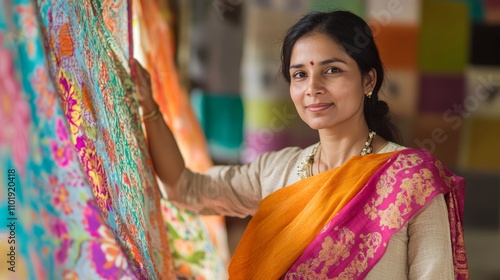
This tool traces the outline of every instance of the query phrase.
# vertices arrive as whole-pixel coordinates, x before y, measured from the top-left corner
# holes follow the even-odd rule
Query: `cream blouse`
[[[316,144],[304,149],[294,147],[286,148],[280,151],[263,154],[251,163],[242,165],[214,166],[204,174],[195,173],[188,169],[184,170],[176,186],[166,189],[169,200],[179,206],[195,212],[208,215],[212,214],[241,217],[252,215],[257,211],[258,205],[263,198],[277,190],[296,182],[300,179],[297,174],[297,166],[309,154]],[[392,236],[388,245],[386,253],[368,274],[365,279],[440,279],[454,279],[454,274],[448,216],[444,197],[441,193],[410,220],[402,229]],[[385,153],[405,148],[389,141],[378,153]]]

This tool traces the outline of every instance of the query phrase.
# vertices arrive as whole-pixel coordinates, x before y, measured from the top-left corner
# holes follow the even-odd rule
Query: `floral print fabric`
[[[190,105],[188,94],[182,89],[174,61],[175,48],[173,24],[171,20],[174,16],[164,1],[155,0],[134,0],[133,24],[134,32],[134,55],[138,57],[151,75],[153,95],[159,106],[165,120],[173,132],[187,167],[196,172],[203,172],[212,165],[203,132]],[[169,237],[172,247],[174,266],[180,277],[186,277],[186,270],[194,278],[201,276],[211,279],[227,279],[226,267],[229,256],[225,226],[223,218],[215,216],[204,216],[200,218],[184,211],[179,211],[170,205],[171,211],[167,216],[178,217],[177,222],[168,224],[170,233]],[[205,230],[205,224],[213,240],[209,240]],[[187,250],[180,250],[181,247],[193,249]],[[169,205],[165,200],[164,205]]]
[[[71,139],[72,133],[69,128],[66,115],[60,105],[56,88],[52,82],[46,63],[39,26],[36,20],[35,7],[32,2],[25,0],[8,1],[0,0],[0,75],[0,123],[0,162],[2,186],[7,180],[7,170],[15,170],[15,209],[12,216],[16,218],[15,223],[15,243],[9,244],[16,247],[16,260],[10,271],[3,263],[0,270],[0,279],[135,279],[136,276],[126,256],[107,225],[94,199],[87,176],[83,172]],[[10,213],[7,203],[8,192],[6,183],[0,192],[0,215],[2,222],[6,221]],[[2,226],[0,230],[0,252],[4,255],[10,251],[3,241],[10,235],[9,229]]]
[[[134,93],[133,82],[128,74],[128,60],[129,54],[124,52],[128,47],[128,41],[118,41],[126,27],[126,13],[120,16],[112,16],[128,9],[128,1],[90,1],[77,2],[59,1],[38,1],[38,10],[48,50],[49,66],[54,77],[61,100],[63,112],[69,124],[71,142],[76,149],[78,159],[88,180],[97,205],[106,223],[124,251],[132,268],[139,278],[151,278],[173,276],[173,270],[159,200],[160,194],[146,156],[146,146],[139,122],[138,108]]]
[[[17,272],[13,273],[2,266],[0,272],[0,279],[218,279],[224,268],[203,224],[197,216],[177,209],[166,201],[160,202],[160,195],[151,166],[140,124],[133,83],[129,75],[130,43],[130,4],[126,1],[85,1],[81,3],[68,3],[64,1],[39,1],[35,3],[28,0],[7,1],[0,0],[0,71],[2,75],[0,82],[0,121],[2,125],[0,137],[0,167],[4,170],[16,170],[17,243]],[[2,187],[0,206],[2,220],[7,220],[7,193]],[[9,229],[1,227],[0,238],[8,239]],[[0,253],[8,253],[9,247],[0,242]]]

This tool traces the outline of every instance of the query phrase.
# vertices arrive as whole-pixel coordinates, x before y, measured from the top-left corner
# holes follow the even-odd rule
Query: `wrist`
[[[141,118],[143,122],[147,122],[155,119],[161,116],[161,111],[160,113],[159,106],[153,101],[141,104],[141,112],[142,110]]]
[[[146,123],[150,121],[154,120],[160,117],[161,117],[161,113],[159,109],[160,108],[157,108],[146,114],[142,114],[142,122]]]
[[[152,101],[146,102],[141,103],[140,106],[142,113],[143,116],[148,115],[156,111],[159,111],[159,107],[155,102],[153,99]]]

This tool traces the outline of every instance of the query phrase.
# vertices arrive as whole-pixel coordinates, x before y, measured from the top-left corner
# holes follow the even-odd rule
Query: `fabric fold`
[[[229,268],[230,279],[279,279],[299,257],[307,246],[321,230],[361,189],[376,171],[391,157],[393,153],[365,155],[364,157],[354,156],[342,166],[303,180],[282,189],[268,196],[262,201],[256,214],[249,224],[235,252]]]
[[[263,200],[254,218],[250,223],[235,254],[229,270],[231,279],[363,279],[382,257],[393,234],[397,232],[438,194],[444,194],[447,203],[455,273],[455,279],[469,279],[463,234],[463,201],[464,179],[453,174],[427,152],[413,149],[406,149],[401,151],[382,154],[353,157],[342,166],[303,180],[270,195]]]

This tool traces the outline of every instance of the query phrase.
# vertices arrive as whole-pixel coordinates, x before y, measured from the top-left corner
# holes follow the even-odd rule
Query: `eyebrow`
[[[318,63],[321,65],[330,64],[328,63],[338,62],[342,63],[347,64],[344,60],[337,58],[330,58],[332,59],[327,59]],[[295,68],[300,68],[304,66],[304,64],[294,64],[289,67],[290,69]]]

